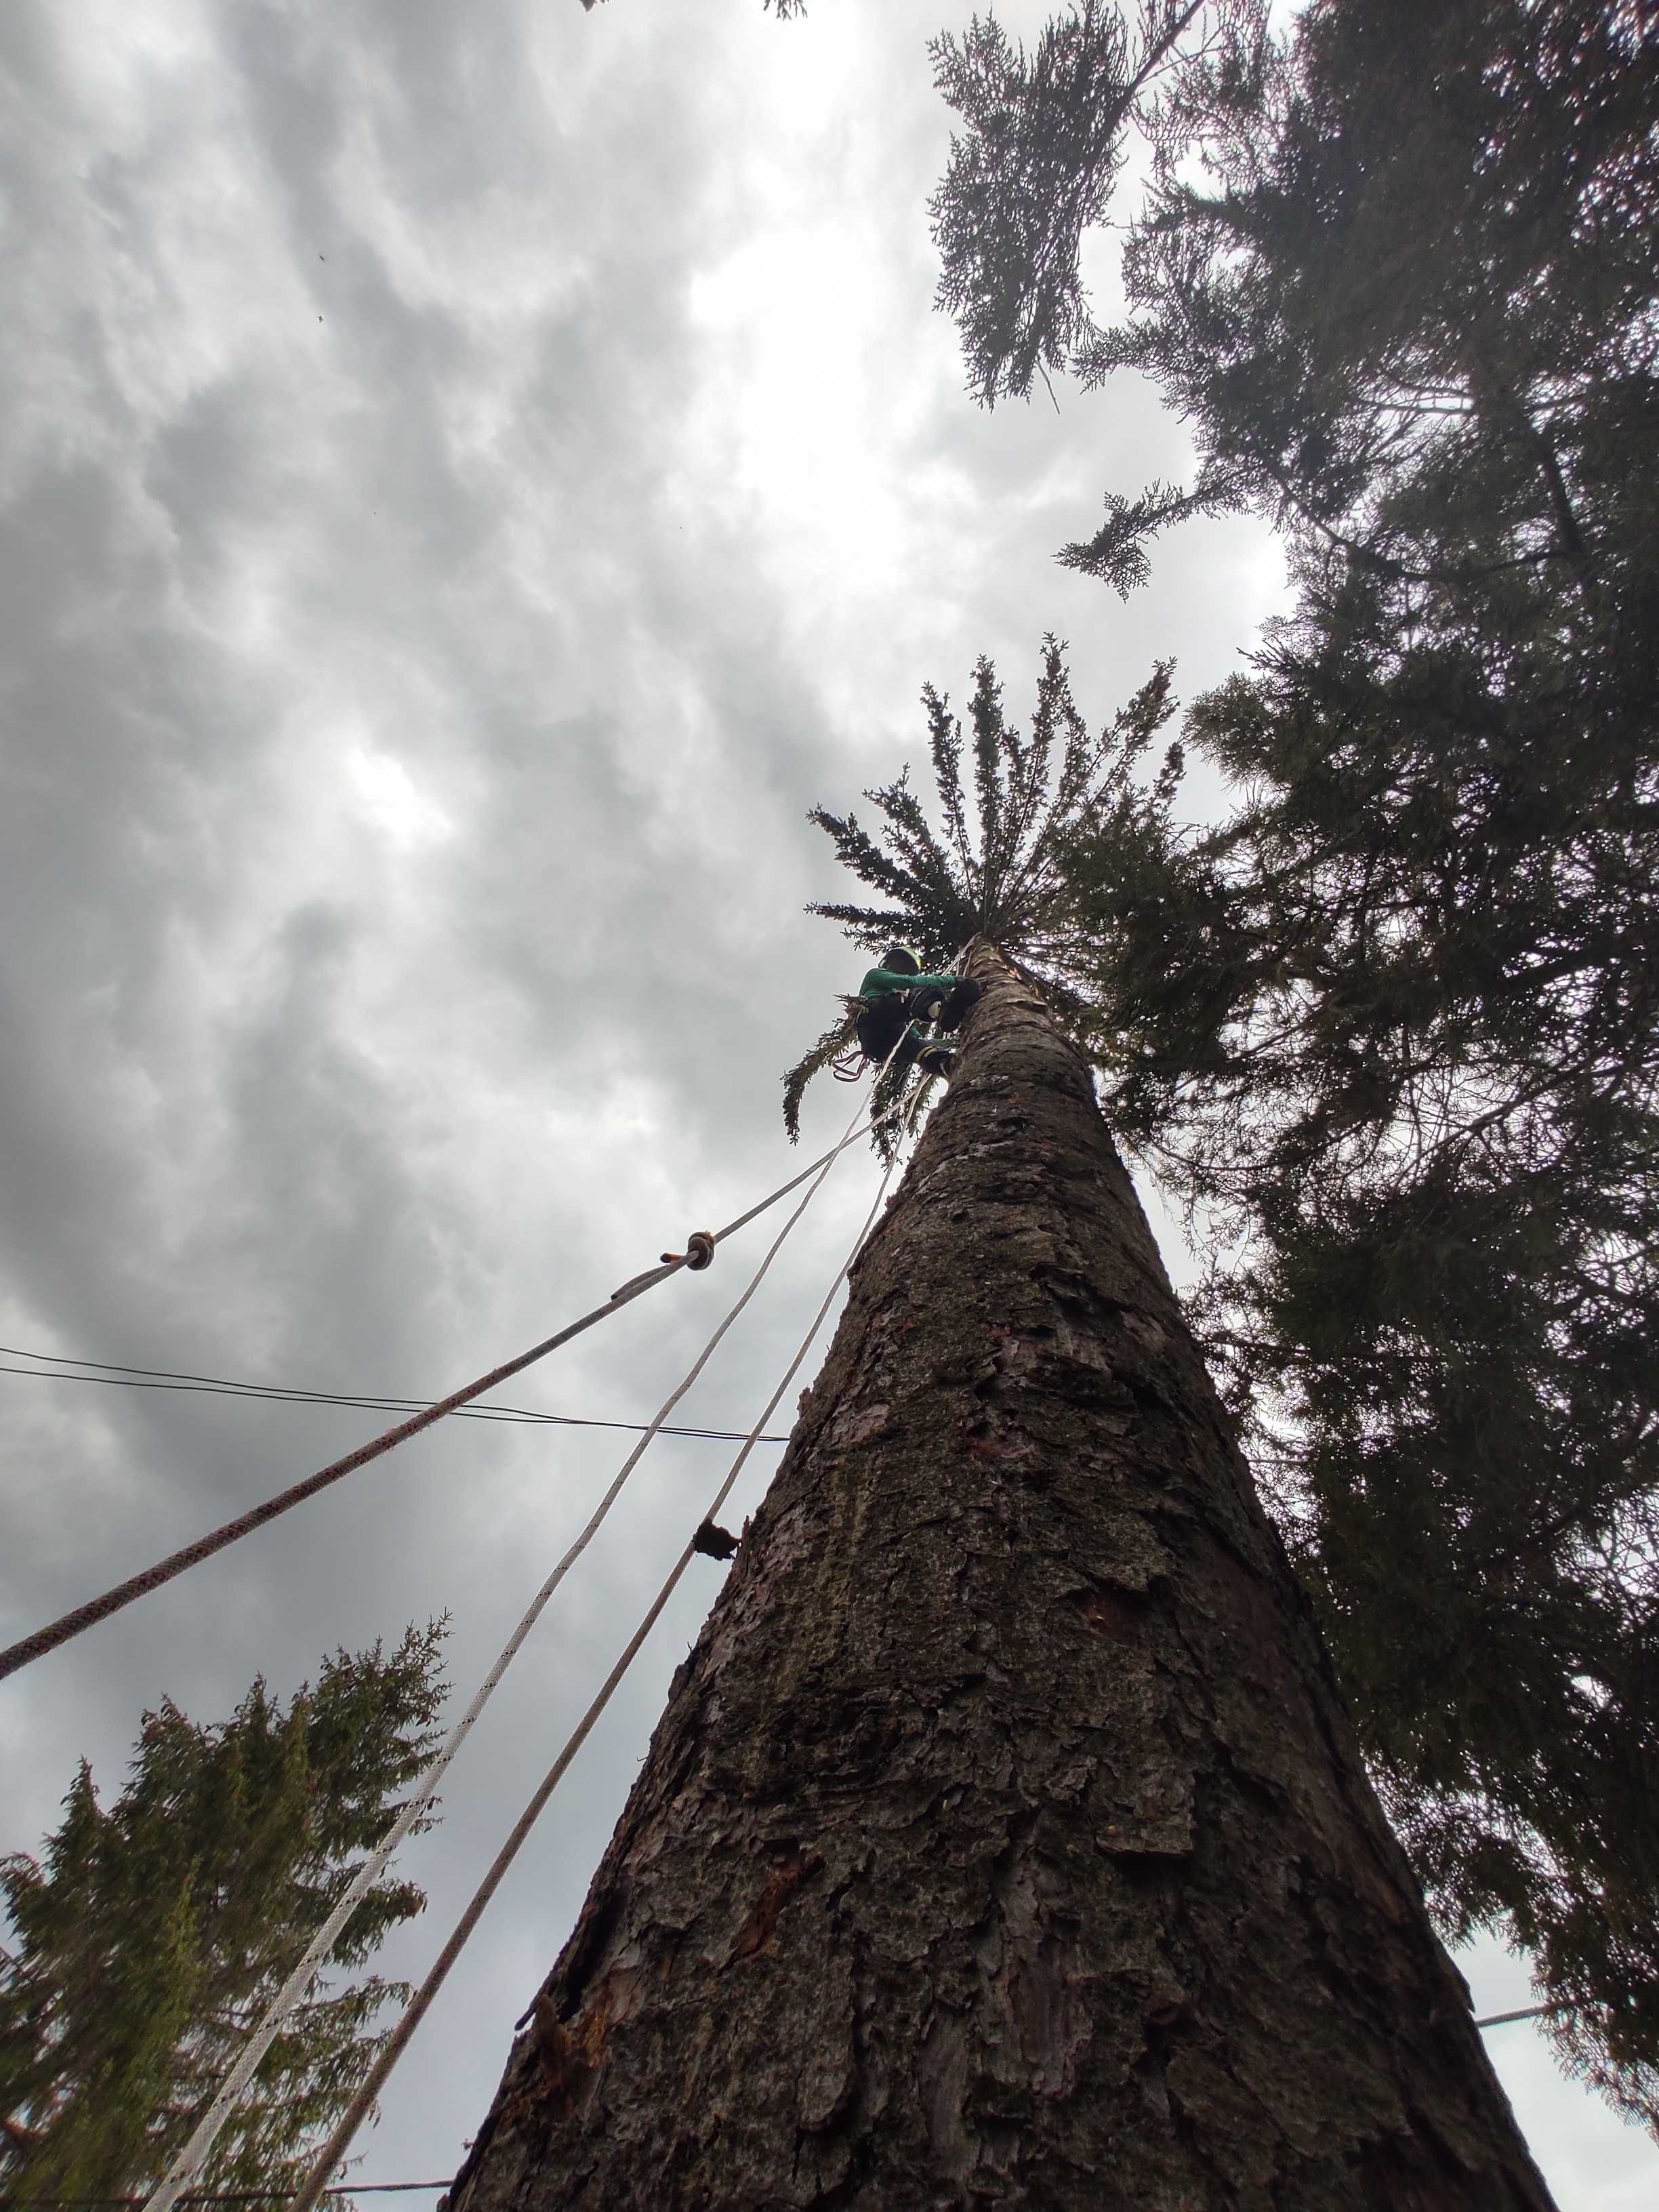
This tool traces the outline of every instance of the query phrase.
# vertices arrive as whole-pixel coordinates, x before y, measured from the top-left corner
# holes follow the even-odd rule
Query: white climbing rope
[[[377,2056],[374,2065],[285,2212],[314,2212],[327,2191],[330,2176],[341,2160],[534,1825],[663,1612],[696,1552],[688,1542],[608,1676],[522,1813],[430,1969]],[[703,1520],[713,1522],[726,1501],[750,1454],[794,1379],[846,1279],[883,1202],[894,1170],[889,1163],[870,1211],[783,1375],[738,1451]]]
[[[271,2002],[196,2130],[146,2203],[143,2212],[167,2212],[200,2176],[206,2158],[288,2015],[302,1998],[352,1913],[429,1804],[448,1766],[550,1598],[603,1522],[635,1466],[673,1409],[697,1379],[714,1350],[749,1302],[842,1152],[862,1132],[854,1128],[864,1106],[860,1101],[842,1139],[817,1164],[817,1172],[741,1294],[629,1454],[586,1523],[532,1601],[494,1665],[381,1843],[371,1852]],[[738,1466],[756,1439],[752,1432],[739,1454]]]
[[[635,1276],[611,1293],[609,1300],[540,1343],[452,1394],[413,1413],[408,1419],[8,1648],[0,1651],[0,1679],[17,1671],[333,1484],[544,1358],[684,1267],[695,1270],[708,1265],[714,1248],[811,1176],[866,1131],[850,1128],[832,1151],[808,1166],[718,1232],[694,1231],[685,1254],[665,1254],[661,1264]]]

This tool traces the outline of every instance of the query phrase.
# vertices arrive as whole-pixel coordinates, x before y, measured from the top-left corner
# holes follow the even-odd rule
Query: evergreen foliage
[[[1144,836],[1133,852],[1092,838],[1069,856],[1081,937],[1072,986],[1091,1006],[1085,1034],[1112,1084],[1115,1121],[1201,1213],[1206,1237],[1230,1249],[1208,1283],[1200,1313],[1295,1553],[1323,1608],[1380,1786],[1450,1932],[1501,1917],[1533,1953],[1542,1994],[1575,2008],[1556,2033],[1577,2065],[1631,2106],[1652,2109],[1659,2039],[1659,1383],[1651,1360],[1659,1242],[1659,1103],[1651,981],[1659,939],[1653,772],[1632,767],[1628,809],[1608,798],[1606,757],[1510,665],[1494,686],[1443,641],[1422,641],[1385,672],[1344,658],[1374,586],[1348,599],[1335,636],[1311,618],[1282,630],[1245,681],[1199,703],[1188,732],[1250,794],[1231,823],[1204,837]]]
[[[1316,0],[1288,46],[1267,44],[1249,21],[1197,19],[1202,48],[1169,58],[1176,88],[1164,99],[1124,103],[1122,27],[1094,6],[1051,26],[1033,64],[1018,49],[1000,70],[969,64],[1002,33],[976,22],[965,47],[934,41],[937,82],[967,123],[933,206],[943,263],[939,301],[959,318],[972,389],[983,399],[1027,394],[1036,367],[1065,365],[1091,386],[1126,366],[1145,371],[1192,428],[1200,459],[1194,483],[1109,496],[1103,528],[1060,557],[1126,592],[1146,577],[1148,539],[1185,515],[1264,506],[1310,540],[1355,550],[1367,563],[1467,579],[1559,561],[1589,572],[1587,495],[1619,500],[1623,459],[1653,434],[1652,205],[1659,170],[1653,67],[1659,33],[1623,0],[1589,7],[1566,0],[1408,0],[1385,12],[1352,0]],[[1152,143],[1153,191],[1127,235],[1122,272],[1131,319],[1108,331],[1094,325],[1078,264],[1082,229],[1103,214],[1114,162],[1102,168],[1083,110],[1093,100],[1103,128],[1138,121]],[[1068,117],[1046,169],[1024,149],[1059,105]],[[1474,499],[1486,507],[1486,545],[1465,542]],[[1449,546],[1436,544],[1446,506],[1462,514]],[[1069,57],[1063,81],[1042,63],[1052,47]]]
[[[894,783],[865,792],[881,818],[874,838],[855,817],[815,807],[808,817],[831,837],[840,862],[887,902],[879,906],[813,902],[806,910],[839,923],[854,943],[874,955],[896,939],[913,945],[926,971],[944,971],[973,939],[981,935],[1042,967],[1062,1016],[1071,1005],[1062,978],[1063,949],[1071,939],[1070,896],[1061,875],[1060,853],[1090,830],[1133,843],[1136,827],[1168,793],[1180,770],[1179,750],[1172,751],[1149,799],[1135,770],[1171,711],[1170,665],[1163,664],[1098,737],[1091,736],[1073,698],[1060,641],[1048,636],[1029,736],[1007,720],[993,665],[982,657],[975,667],[969,708],[972,794],[963,781],[964,731],[946,696],[925,686],[931,765],[943,829],[936,831],[905,770]],[[852,1043],[856,1000],[785,1078],[785,1121],[792,1139],[798,1138],[799,1103],[810,1079]],[[878,1112],[904,1093],[906,1079],[890,1075],[878,1085],[872,1103]]]
[[[109,2197],[153,2186],[195,2126],[263,2010],[398,1809],[398,1795],[425,1767],[436,1741],[443,1622],[409,1630],[394,1652],[337,1653],[285,1710],[258,1680],[227,1723],[198,1726],[169,1702],[145,1716],[125,1789],[106,1809],[83,1761],[41,1861],[16,1854],[0,1868],[15,1947],[0,1956],[0,2179],[12,2196]],[[220,2141],[204,2176],[209,2187],[291,2189],[303,2178],[305,2154],[344,2108],[379,2049],[374,2016],[405,1987],[368,1974],[332,1995],[316,1985],[272,2046]],[[410,1882],[385,1878],[366,1895],[329,1956],[331,1967],[358,1968],[425,1900]]]
[[[800,1108],[808,1084],[840,1056],[855,1048],[856,1002],[843,996],[842,1015],[831,1024],[785,1078],[784,1113],[787,1131],[792,1143],[799,1140]]]
[[[1028,396],[1034,376],[1065,368],[1097,337],[1079,264],[1082,234],[1102,219],[1124,162],[1132,125],[1159,149],[1176,149],[1185,139],[1194,104],[1206,104],[1215,87],[1253,81],[1263,51],[1263,8],[1254,0],[1145,0],[1133,30],[1110,0],[1084,0],[1066,16],[1049,21],[1033,54],[1009,39],[994,16],[974,17],[961,43],[945,34],[932,44],[938,88],[969,127],[952,142],[948,174],[931,208],[942,267],[938,301],[959,321],[973,392],[988,406],[1001,396]]]
[[[1123,1132],[1164,1169],[1231,1248],[1200,1308],[1291,1542],[1324,1611],[1374,1769],[1448,1930],[1498,1923],[1529,1949],[1563,2056],[1631,2112],[1659,2114],[1659,1415],[1655,974],[1659,972],[1659,393],[1653,220],[1659,177],[1659,34],[1650,10],[1555,0],[1413,0],[1395,9],[1313,0],[1288,41],[1191,73],[1155,142],[1152,197],[1126,238],[1127,323],[1100,331],[1080,309],[1064,330],[1066,363],[1087,383],[1138,367],[1190,423],[1200,461],[1193,485],[1109,497],[1104,527],[1061,557],[1125,592],[1146,576],[1152,535],[1187,514],[1252,507],[1278,517],[1290,547],[1297,605],[1243,678],[1196,706],[1187,732],[1240,787],[1239,812],[1212,835],[1179,836],[1167,806],[1126,838],[1085,823],[1061,863],[1074,900],[1066,971]],[[1010,254],[991,229],[980,268],[1008,297],[963,330],[975,390],[1029,389],[1030,361],[1007,336],[1065,289],[1065,269]],[[984,148],[1018,137],[941,64],[940,80]],[[957,149],[940,192],[941,223],[981,187]],[[1093,185],[1083,166],[1051,183],[1050,234]]]

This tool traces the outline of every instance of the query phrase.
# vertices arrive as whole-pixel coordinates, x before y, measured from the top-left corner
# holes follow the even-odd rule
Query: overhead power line
[[[337,1393],[283,1384],[261,1384],[187,1372],[123,1365],[76,1355],[57,1355],[0,1346],[0,1372],[143,1389],[167,1389],[191,1395],[219,1395],[279,1402],[331,1405],[358,1409],[410,1412],[422,1411],[434,1401],[385,1395]],[[579,1426],[642,1433],[647,1424],[590,1417],[570,1416],[485,1402],[456,1407],[453,1417],[532,1425]],[[709,1440],[741,1442],[747,1432],[697,1426],[670,1426],[658,1433]],[[755,1440],[764,1443],[785,1443],[786,1436],[770,1434]],[[9,1365],[8,1360],[52,1362],[50,1366]]]
[[[1,1651],[0,1678],[8,1676],[302,1503],[508,1380],[688,1266],[696,1270],[708,1265],[716,1247],[821,1170],[878,1122],[891,1117],[897,1109],[890,1108],[859,1128],[850,1128],[834,1148],[761,1199],[718,1232],[698,1231],[688,1241],[688,1252],[665,1254],[660,1264],[629,1279],[601,1305],[441,1400],[428,1404],[380,1435]]]

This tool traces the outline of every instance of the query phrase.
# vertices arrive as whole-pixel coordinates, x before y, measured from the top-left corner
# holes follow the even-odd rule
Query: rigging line
[[[1474,2020],[1473,2025],[1479,2030],[1512,2022],[1552,2016],[1571,2008],[1558,2005],[1544,2004],[1501,2013]]]
[[[631,1279],[611,1295],[611,1299],[545,1340],[313,1474],[0,1652],[0,1680],[17,1671],[391,1449],[560,1347],[686,1265],[678,1255]],[[714,1235],[718,1245],[817,1172],[821,1176],[841,1152],[874,1124],[848,1131],[834,1148]]]
[[[175,1390],[189,1395],[222,1395],[280,1403],[313,1404],[381,1411],[418,1411],[433,1402],[416,1399],[313,1391],[289,1386],[240,1384],[211,1378],[170,1377],[168,1370],[126,1370],[118,1373],[76,1373],[9,1364],[0,1358],[0,1373],[137,1389]],[[510,1424],[576,1426],[639,1432],[647,1424],[590,1417],[574,1417],[486,1402],[455,1407],[454,1418],[498,1421]],[[710,1440],[741,1442],[744,1432],[711,1428],[666,1425],[658,1433]],[[70,1356],[27,1353],[24,1357],[62,1359],[64,1364],[92,1366],[100,1363],[70,1360]],[[769,1434],[757,1442],[782,1444],[787,1437]]]
[[[285,2212],[314,2212],[326,2185],[434,1998],[526,1839],[670,1600],[696,1551],[688,1542],[608,1676],[526,1806],[453,1930],[430,1971],[377,2053],[375,2062]],[[878,1213],[894,1171],[889,1163],[868,1213],[798,1348],[731,1467],[703,1519],[711,1522],[723,1508],[756,1442],[802,1365]]]
[[[811,1183],[774,1240],[750,1281],[623,1464],[589,1519],[535,1596],[492,1668],[386,1834],[367,1857],[334,1909],[276,1996],[193,2134],[149,2200],[146,2212],[170,2212],[183,2190],[197,2177],[227,2119],[289,2014],[313,1981],[352,1912],[432,1799],[446,1771],[551,1596],[586,1547],[666,1416],[692,1387],[720,1342],[753,1297],[787,1237],[820,1188],[839,1153],[866,1130],[854,1127],[864,1107],[860,1102],[841,1143],[822,1158]]]

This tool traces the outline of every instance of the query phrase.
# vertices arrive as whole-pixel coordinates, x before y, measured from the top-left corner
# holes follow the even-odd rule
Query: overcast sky
[[[1055,547],[1092,529],[1103,493],[1184,472],[1185,434],[1137,384],[986,416],[966,398],[951,327],[936,313],[925,204],[949,143],[924,42],[969,15],[959,0],[817,0],[809,21],[778,25],[745,0],[9,0],[0,13],[0,1340],[11,1347],[326,1388],[437,1395],[550,1332],[701,1223],[724,1220],[790,1170],[778,1081],[863,964],[802,902],[837,894],[828,843],[803,817],[924,757],[922,683],[961,694],[982,650],[1024,705],[1045,628],[1069,638],[1079,702],[1098,722],[1167,654],[1187,698],[1232,670],[1283,588],[1272,541],[1247,520],[1189,528],[1130,606],[1053,565]],[[36,1848],[82,1752],[112,1796],[143,1707],[171,1694],[197,1719],[222,1718],[259,1671],[286,1697],[332,1645],[356,1647],[449,1609],[451,1680],[467,1693],[626,1449],[614,1435],[452,1423],[102,1627],[0,1690],[0,1848]],[[373,1415],[0,1377],[0,1634],[16,1636],[371,1434]],[[518,2015],[565,1937],[664,1695],[723,1571],[702,1560],[505,1887],[390,2089],[360,2178],[447,2176],[488,2106]],[[443,1825],[407,1856],[433,1903],[383,1961],[416,1979],[722,1475],[720,1445],[660,1442],[450,1774]],[[514,1403],[642,1419],[678,1378],[763,1248],[761,1227],[512,1387]],[[724,1427],[757,1413],[871,1198],[872,1166],[850,1154],[684,1410]],[[1559,2076],[1538,2036],[1498,2030],[1492,2048],[1564,2212],[1650,2203],[1653,2147]],[[1527,2001],[1525,1968],[1490,1948],[1467,1963],[1480,2009]],[[848,1093],[808,1103],[808,1143],[839,1128]],[[1004,0],[1004,20],[1035,33],[1047,0]]]

